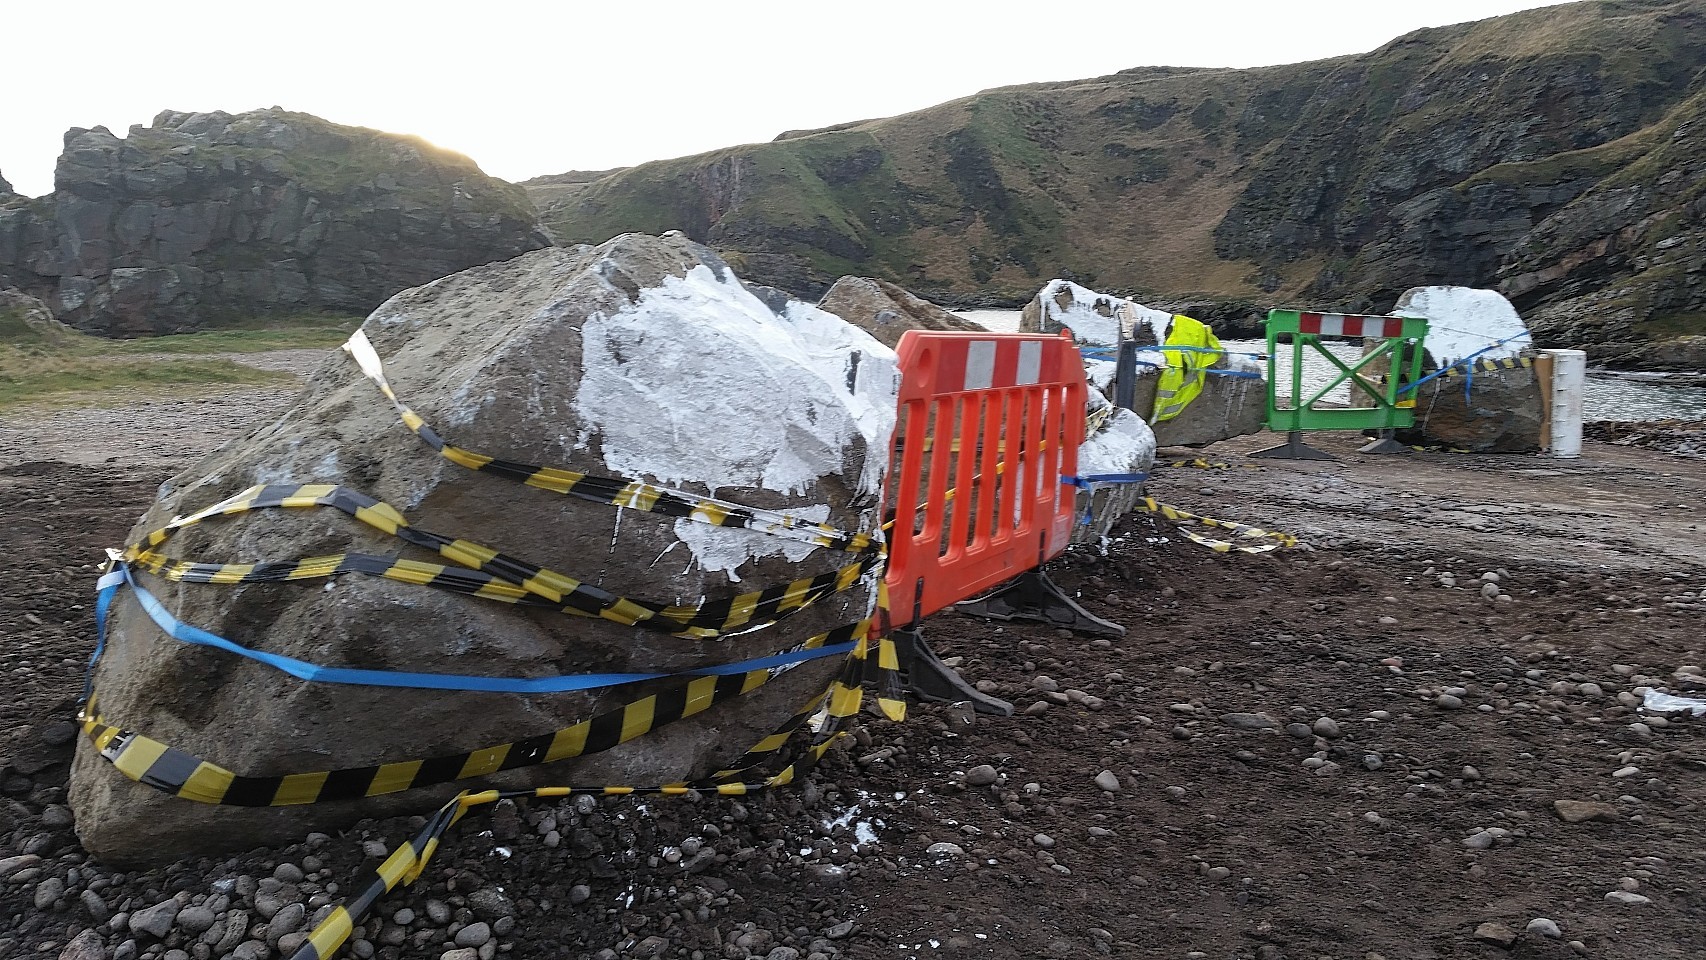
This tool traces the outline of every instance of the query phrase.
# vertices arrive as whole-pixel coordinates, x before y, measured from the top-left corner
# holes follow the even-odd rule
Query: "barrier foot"
[[[1067,629],[1077,633],[1123,637],[1126,631],[1124,627],[1091,614],[1070,598],[1039,568],[1022,574],[1010,583],[983,597],[956,603],[953,608],[960,613],[1007,621],[1022,619],[1036,621]]]
[[[1280,445],[1253,452],[1249,456],[1255,458],[1265,458],[1334,461],[1338,458],[1302,443],[1302,432],[1292,431],[1287,434],[1287,441]]]
[[[1012,703],[983,693],[970,685],[956,671],[944,664],[928,645],[919,627],[898,628],[892,633],[900,671],[908,691],[920,700],[938,702],[971,702],[976,713],[1004,717],[1011,717],[1015,709]]]
[[[1409,452],[1409,447],[1395,440],[1393,436],[1394,430],[1382,430],[1379,438],[1368,443],[1358,449],[1358,453],[1379,454],[1399,454]]]

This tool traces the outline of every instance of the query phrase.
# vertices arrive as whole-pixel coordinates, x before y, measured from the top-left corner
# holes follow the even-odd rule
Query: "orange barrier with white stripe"
[[[1062,477],[1076,475],[1078,450],[1085,432],[1086,382],[1078,352],[1069,338],[1034,334],[993,334],[908,331],[896,346],[902,375],[893,456],[885,501],[894,510],[886,582],[893,626],[911,623],[1037,566],[1062,552],[1069,542],[1074,515],[1073,489],[1063,486]]]

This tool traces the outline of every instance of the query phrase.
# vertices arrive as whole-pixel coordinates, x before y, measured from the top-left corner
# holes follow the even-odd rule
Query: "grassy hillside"
[[[1656,151],[1685,105],[1706,86],[1706,0],[1592,0],[1405,35],[1365,55],[1255,70],[1137,69],[1091,80],[1001,88],[907,115],[787,134],[778,140],[614,171],[544,205],[543,219],[562,241],[598,242],[623,231],[679,230],[727,251],[759,280],[808,293],[849,272],[893,280],[928,297],[966,303],[1026,298],[1053,276],[1157,299],[1203,297],[1385,309],[1404,288],[1421,283],[1499,284],[1514,253],[1548,220],[1635,170],[1678,162]]]

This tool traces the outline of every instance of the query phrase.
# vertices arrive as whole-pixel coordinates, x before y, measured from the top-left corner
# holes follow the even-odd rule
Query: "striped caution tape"
[[[1296,536],[1282,532],[1268,531],[1241,523],[1200,516],[1160,502],[1147,496],[1138,501],[1137,507],[1149,513],[1156,514],[1176,523],[1193,523],[1230,532],[1238,540],[1268,540],[1272,542],[1255,545],[1247,545],[1206,537],[1182,528],[1178,532],[1190,540],[1217,552],[1264,553],[1278,549],[1299,547],[1302,543]]]
[[[416,528],[395,507],[348,488],[329,484],[259,485],[152,531],[121,554],[139,569],[175,582],[225,584],[306,580],[357,573],[520,605],[545,607],[685,637],[713,638],[731,631],[775,623],[825,597],[849,590],[881,563],[881,554],[873,552],[838,570],[692,606],[671,605],[619,596],[577,579],[507,555],[477,543]],[[173,559],[156,552],[175,532],[213,518],[266,509],[318,508],[333,507],[367,525],[416,546],[435,551],[460,567],[368,554],[348,553],[286,561],[212,563]]]
[[[246,806],[284,806],[376,796],[602,752],[761,687],[780,673],[771,669],[755,669],[741,673],[676,679],[657,691],[570,726],[525,739],[437,757],[336,770],[263,777],[244,776],[103,719],[96,696],[79,712],[79,723],[100,754],[129,779],[182,798],[208,804]],[[863,620],[811,638],[800,645],[802,650],[853,642],[846,667],[831,688],[831,699],[846,699],[845,680],[872,672],[865,661],[871,620]],[[856,685],[851,694],[856,706],[859,694]]]
[[[385,376],[381,360],[364,333],[358,330],[343,346],[396,409],[405,425],[440,456],[467,469],[494,474],[529,486],[585,500],[678,518],[685,518],[717,526],[742,528],[835,550],[858,553],[880,549],[880,543],[872,535],[848,533],[823,524],[778,512],[695,495],[638,480],[597,476],[560,468],[539,466],[492,457],[452,445],[400,400]]]
[[[559,799],[579,793],[608,796],[649,795],[684,795],[695,792],[734,797],[790,784],[810,771],[845,734],[842,724],[858,712],[862,692],[855,675],[860,669],[860,656],[850,656],[844,671],[830,686],[727,768],[701,781],[646,787],[551,787],[509,791],[490,790],[461,793],[439,809],[415,838],[397,850],[375,869],[373,877],[356,897],[337,908],[312,931],[290,960],[329,960],[378,901],[397,886],[412,884],[422,873],[446,831],[474,807],[507,799]],[[788,754],[781,750],[813,718],[822,718],[824,724],[804,743]],[[753,782],[747,778],[755,770],[778,759],[784,764],[774,772]]]
[[[1516,357],[1512,358],[1486,359],[1476,361],[1471,365],[1451,367],[1439,374],[1440,379],[1454,379],[1477,373],[1486,373],[1531,368],[1534,364],[1534,357]]]
[[[1440,445],[1404,445],[1409,449],[1416,452],[1428,452],[1462,454],[1469,454],[1474,452],[1468,449],[1444,446]]]
[[[1198,458],[1169,461],[1166,465],[1170,467],[1181,468],[1210,469],[1218,470],[1229,469],[1231,465],[1227,462],[1211,461],[1198,457]]]

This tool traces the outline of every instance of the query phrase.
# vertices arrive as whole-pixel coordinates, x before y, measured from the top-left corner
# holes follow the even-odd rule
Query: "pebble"
[[[1281,725],[1274,718],[1262,713],[1228,713],[1220,717],[1222,722],[1236,729],[1252,731],[1277,728]]]
[[[440,954],[440,960],[479,960],[479,952],[476,948],[461,947],[445,951]],[[634,956],[642,956],[637,945]],[[647,956],[657,956],[656,952],[652,952]]]
[[[1622,767],[1612,773],[1611,777],[1621,779],[1628,778],[1640,773],[1640,768],[1631,765]]]
[[[192,905],[181,910],[176,917],[176,925],[182,930],[192,935],[198,935],[212,928],[217,918],[216,913],[205,906],[197,905]]]
[[[1389,615],[1382,615],[1377,619],[1380,624],[1389,626],[1398,624],[1399,622],[1396,618]]]
[[[1453,710],[1463,708],[1464,702],[1460,697],[1450,694],[1441,694],[1435,700],[1435,705],[1442,709],[1449,709]]]
[[[1095,785],[1106,792],[1118,792],[1122,786],[1118,776],[1111,771],[1104,769],[1095,777]]]
[[[963,848],[951,842],[939,841],[927,846],[926,853],[939,856],[959,856],[964,854]]]
[[[31,854],[0,858],[0,880],[5,880],[26,869],[38,865],[42,861],[39,856]]]
[[[1597,821],[1612,822],[1621,819],[1621,813],[1614,804],[1597,801],[1556,800],[1553,803],[1554,810],[1563,821],[1570,823],[1577,823]]]
[[[300,903],[292,903],[286,905],[277,911],[268,924],[268,939],[275,944],[280,937],[301,929],[307,917],[305,904]]]
[[[1309,725],[1298,722],[1292,722],[1285,725],[1284,730],[1290,736],[1297,739],[1311,739],[1314,735],[1313,729]]]
[[[1327,717],[1319,717],[1312,725],[1312,733],[1325,739],[1336,739],[1343,735],[1337,722]]]
[[[1052,849],[1056,844],[1055,839],[1046,834],[1039,833],[1032,838],[1035,845],[1044,849]]]
[[[1492,922],[1485,922],[1476,927],[1474,934],[1474,939],[1505,948],[1509,947],[1517,940],[1517,935],[1502,923]]]
[[[157,939],[164,939],[172,928],[180,907],[176,900],[167,900],[151,907],[132,913],[128,921],[128,929],[133,933],[145,933]]]
[[[393,915],[393,922],[401,926],[406,926],[414,922],[416,914],[414,910],[410,908],[405,907],[396,911]]]
[[[967,769],[965,776],[965,783],[969,786],[976,787],[987,786],[995,783],[1000,775],[993,765],[983,764]]]
[[[492,936],[491,927],[486,923],[484,921],[472,923],[458,931],[454,939],[457,946],[464,947],[479,947],[485,944]]]
[[[569,898],[571,905],[578,905],[584,902],[591,897],[592,892],[590,886],[583,884],[578,884],[571,887],[569,891]]]
[[[1205,873],[1205,875],[1209,880],[1218,881],[1226,879],[1231,875],[1231,871],[1228,867],[1219,866],[1208,869]]]
[[[301,868],[288,862],[279,864],[273,872],[273,877],[284,883],[300,883],[304,878],[304,874]]]
[[[65,895],[66,889],[64,881],[56,877],[48,877],[37,884],[34,895],[34,905],[37,910],[45,912],[52,909],[53,905]]]
[[[1649,898],[1643,895],[1623,890],[1617,890],[1606,893],[1604,899],[1628,905],[1637,905],[1651,902]]]
[[[1558,939],[1562,937],[1562,931],[1556,922],[1548,918],[1536,918],[1529,921],[1526,928],[1528,932],[1550,939]]]
[[[428,900],[426,904],[426,912],[430,921],[437,925],[444,925],[449,923],[452,914],[448,905],[438,900]]]

